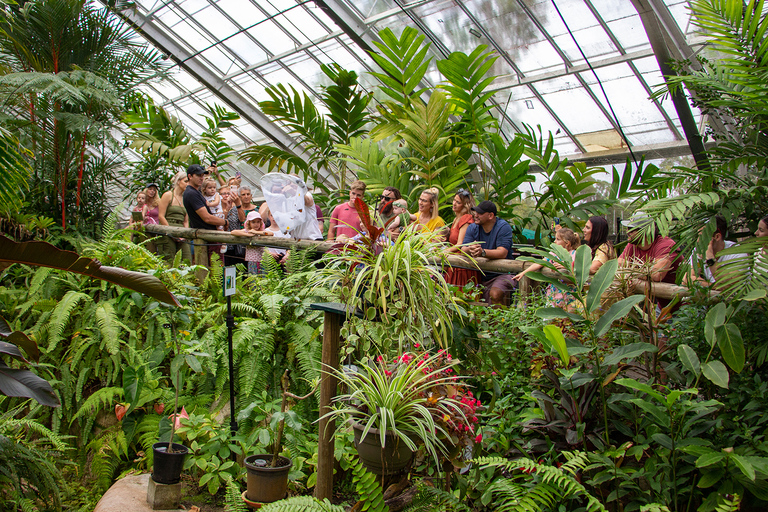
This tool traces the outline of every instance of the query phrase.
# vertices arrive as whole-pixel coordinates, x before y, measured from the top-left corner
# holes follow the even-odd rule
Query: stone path
[[[150,474],[145,473],[138,475],[129,475],[117,481],[102,497],[96,506],[93,512],[150,512],[153,510],[147,502],[147,491]],[[185,509],[175,509],[168,512],[181,512]]]

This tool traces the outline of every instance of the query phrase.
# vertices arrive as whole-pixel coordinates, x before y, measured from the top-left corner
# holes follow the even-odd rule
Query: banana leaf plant
[[[111,282],[144,294],[170,305],[179,306],[178,300],[157,277],[116,267],[102,266],[99,261],[81,256],[74,252],[60,249],[46,242],[37,241],[27,242],[16,242],[0,234],[0,271],[15,263],[56,268]],[[10,367],[4,362],[0,360],[0,393],[9,396],[33,398],[42,404],[55,407],[60,405],[49,383],[28,370]],[[23,364],[30,364],[18,348],[21,347],[29,358],[36,362],[39,358],[39,349],[36,342],[20,331],[14,331],[4,319],[0,318],[0,337],[5,341],[0,341],[0,355],[5,355]]]

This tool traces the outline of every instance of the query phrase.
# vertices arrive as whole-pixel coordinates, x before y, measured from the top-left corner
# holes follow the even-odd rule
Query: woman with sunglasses
[[[453,198],[452,207],[455,217],[452,223],[448,237],[448,241],[451,245],[446,251],[449,253],[458,253],[469,224],[473,223],[472,209],[475,205],[474,199],[467,190],[460,189]],[[447,283],[458,286],[464,286],[470,281],[476,284],[479,282],[479,273],[475,270],[451,267],[446,270],[444,276]]]

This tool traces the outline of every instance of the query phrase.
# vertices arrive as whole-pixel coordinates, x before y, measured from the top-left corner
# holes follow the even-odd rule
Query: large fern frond
[[[607,512],[604,506],[579,483],[574,476],[577,471],[585,468],[589,462],[587,454],[575,451],[568,453],[568,460],[562,467],[558,468],[538,463],[526,458],[511,460],[498,457],[482,457],[474,461],[482,467],[496,467],[508,472],[519,471],[530,481],[529,474],[536,473],[536,483],[505,480],[500,479],[493,483],[493,490],[503,501],[495,501],[498,511],[518,511],[533,512],[552,505],[557,502],[568,499],[585,499],[587,503],[586,510],[591,511]]]
[[[320,501],[313,497],[307,496],[297,496],[267,504],[261,507],[261,512],[344,512],[344,507],[332,504],[328,499]]]

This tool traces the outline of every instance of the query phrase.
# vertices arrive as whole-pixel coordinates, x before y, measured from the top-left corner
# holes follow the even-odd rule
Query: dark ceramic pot
[[[155,482],[163,484],[175,484],[179,482],[184,463],[185,458],[188,452],[188,448],[180,444],[176,443],[172,443],[173,452],[168,452],[168,442],[158,442],[153,445],[153,452],[154,460],[152,478]]]
[[[380,438],[380,431],[374,428],[370,429],[363,440],[362,435],[365,426],[353,422],[354,441],[361,461],[364,467],[375,474],[388,476],[400,473],[410,464],[414,452],[397,436],[393,433],[387,432],[385,436],[385,445],[382,449]]]
[[[285,457],[279,457],[277,467],[270,467],[273,456],[268,454],[257,454],[245,458],[244,462],[247,470],[247,487],[246,496],[250,501],[264,503],[270,503],[286,498],[288,476],[292,466],[292,461]]]

